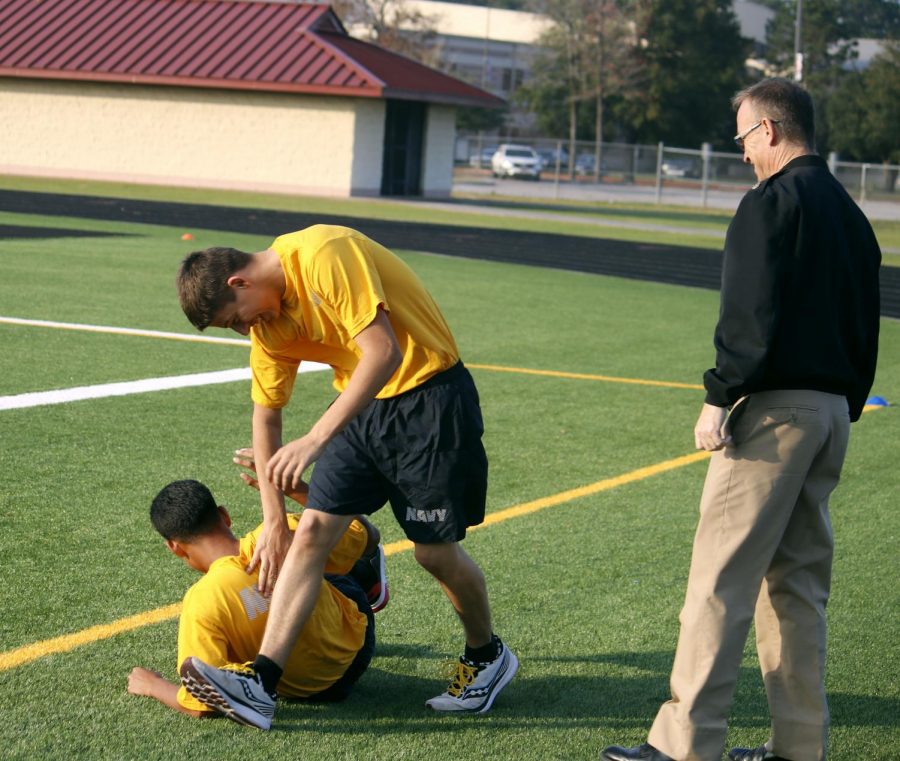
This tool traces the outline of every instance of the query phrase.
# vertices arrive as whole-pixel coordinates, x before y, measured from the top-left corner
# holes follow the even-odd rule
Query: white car
[[[660,166],[661,172],[663,176],[678,178],[700,178],[700,171],[696,162],[690,158],[671,158],[663,161]]]
[[[496,177],[524,177],[539,180],[542,165],[541,160],[535,150],[529,146],[510,144],[501,144],[491,159],[492,174]]]

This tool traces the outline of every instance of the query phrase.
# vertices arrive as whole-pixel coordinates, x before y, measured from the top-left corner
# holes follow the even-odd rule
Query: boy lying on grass
[[[178,665],[189,655],[195,655],[216,666],[252,661],[260,646],[268,614],[269,600],[257,590],[258,570],[249,574],[245,570],[252,557],[261,526],[239,539],[231,532],[231,520],[226,508],[217,505],[209,489],[197,481],[187,480],[171,482],[156,496],[151,507],[151,522],[164,539],[169,550],[203,575],[185,594],[179,625]],[[387,587],[379,531],[362,517],[353,521],[329,557],[322,588],[313,614],[294,647],[277,690],[280,697],[332,702],[344,699],[370,662],[375,646],[373,610],[380,610],[387,603]],[[135,666],[128,678],[128,693],[152,697],[178,711],[196,717],[217,715],[216,711],[190,695],[184,686],[168,681],[157,672]],[[255,470],[251,449],[238,450],[236,463]],[[286,495],[303,505],[306,491],[302,488]],[[287,516],[292,531],[298,525],[299,515]],[[257,480],[242,472],[245,482],[258,489]]]

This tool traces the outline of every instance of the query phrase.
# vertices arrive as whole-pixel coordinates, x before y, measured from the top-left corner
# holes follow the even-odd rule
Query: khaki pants
[[[672,698],[661,707],[647,741],[677,761],[721,761],[729,713],[744,646],[755,611],[758,653],[770,707],[772,734],[767,744],[775,753],[793,761],[818,761],[825,758],[829,714],[824,689],[825,645],[825,607],[829,595],[833,541],[827,499],[839,481],[849,434],[849,416],[845,397],[813,391],[773,391],[751,395],[733,430],[734,443],[713,455],[705,483],[671,681]]]

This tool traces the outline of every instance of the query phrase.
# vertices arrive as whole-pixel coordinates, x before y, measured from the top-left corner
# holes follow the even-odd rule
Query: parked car
[[[486,168],[490,166],[492,157],[497,150],[499,146],[493,145],[482,147],[480,154],[477,150],[469,157],[469,165],[473,167]]]
[[[501,144],[491,159],[492,174],[496,177],[524,177],[539,180],[542,166],[540,158],[534,149],[528,146],[511,144]]]
[[[596,162],[594,154],[582,154],[576,157],[575,167],[575,171],[578,176],[594,175]]]
[[[591,176],[595,174],[596,158],[594,153],[585,153],[577,156],[575,164],[575,171],[578,176]],[[601,173],[605,174],[608,170],[608,165],[605,155],[601,159]]]
[[[678,178],[698,178],[700,174],[699,168],[697,163],[693,158],[671,158],[663,160],[660,166],[661,172],[663,176]]]
[[[565,148],[561,148],[558,152],[556,149],[544,149],[537,151],[542,165],[542,169],[550,169],[555,171],[557,164],[557,153],[559,157],[559,165],[561,171],[566,169],[568,165],[568,152]]]

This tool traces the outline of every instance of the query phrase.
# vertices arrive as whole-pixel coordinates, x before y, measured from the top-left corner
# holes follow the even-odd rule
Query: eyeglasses
[[[754,130],[761,126],[764,120],[760,120],[743,132],[736,135],[733,138],[736,145],[743,152],[745,138]],[[768,119],[769,123],[778,124],[780,120]]]

